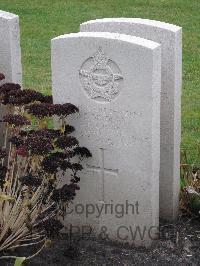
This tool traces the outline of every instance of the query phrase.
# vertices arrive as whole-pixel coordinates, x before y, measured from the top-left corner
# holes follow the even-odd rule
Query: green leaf
[[[24,261],[26,260],[26,257],[19,257],[17,258],[16,258],[14,266],[22,266]]]
[[[182,176],[180,179],[180,183],[181,189],[184,189],[186,186],[187,185],[185,180]]]

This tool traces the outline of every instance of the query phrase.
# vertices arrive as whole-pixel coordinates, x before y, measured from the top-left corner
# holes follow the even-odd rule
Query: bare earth
[[[25,266],[54,266],[77,265],[163,265],[200,265],[200,218],[186,218],[180,218],[176,225],[162,224],[165,233],[162,236],[150,249],[129,247],[126,245],[115,244],[93,238],[85,239],[80,239],[80,237],[74,237],[69,245],[68,235],[63,235],[53,240],[51,247],[45,250],[38,256],[33,259],[29,262],[25,263]],[[0,266],[10,266],[14,263],[10,261],[4,261],[0,260]]]

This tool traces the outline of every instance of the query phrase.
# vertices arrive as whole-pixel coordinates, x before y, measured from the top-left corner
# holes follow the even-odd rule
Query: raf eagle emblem
[[[106,101],[110,101],[116,97],[120,89],[119,84],[119,80],[123,79],[119,69],[114,62],[107,57],[100,47],[97,52],[90,58],[84,62],[79,72],[81,81],[84,88],[90,98],[102,101],[102,100]]]

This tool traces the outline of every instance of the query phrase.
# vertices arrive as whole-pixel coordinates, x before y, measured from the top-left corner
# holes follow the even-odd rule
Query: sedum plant
[[[12,83],[6,83],[0,86],[0,103],[6,107],[6,114],[0,122],[3,126],[5,133],[3,144],[0,150],[0,248],[1,254],[17,248],[32,246],[36,246],[37,250],[36,255],[46,244],[51,235],[61,229],[62,225],[59,221],[64,217],[66,209],[69,203],[76,196],[76,192],[79,188],[78,184],[80,180],[78,172],[82,170],[81,160],[85,157],[90,157],[91,154],[87,148],[79,146],[78,140],[70,134],[75,130],[73,126],[66,124],[66,118],[67,116],[78,112],[78,108],[71,103],[61,104],[53,104],[52,100],[52,96],[45,96],[39,92],[31,90],[21,90],[20,85]],[[59,127],[55,129],[48,127],[50,118],[57,118],[59,122]],[[0,74],[0,81],[5,78],[3,74]]]

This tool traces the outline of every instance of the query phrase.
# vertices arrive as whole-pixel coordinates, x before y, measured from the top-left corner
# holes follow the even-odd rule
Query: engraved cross
[[[100,148],[100,166],[96,167],[97,166],[93,166],[87,165],[87,169],[91,171],[95,171],[100,172],[101,176],[102,188],[102,200],[104,203],[105,199],[105,173],[109,173],[116,176],[117,174],[118,176],[118,169],[112,170],[114,169],[111,169],[105,168],[104,149],[103,148]]]

